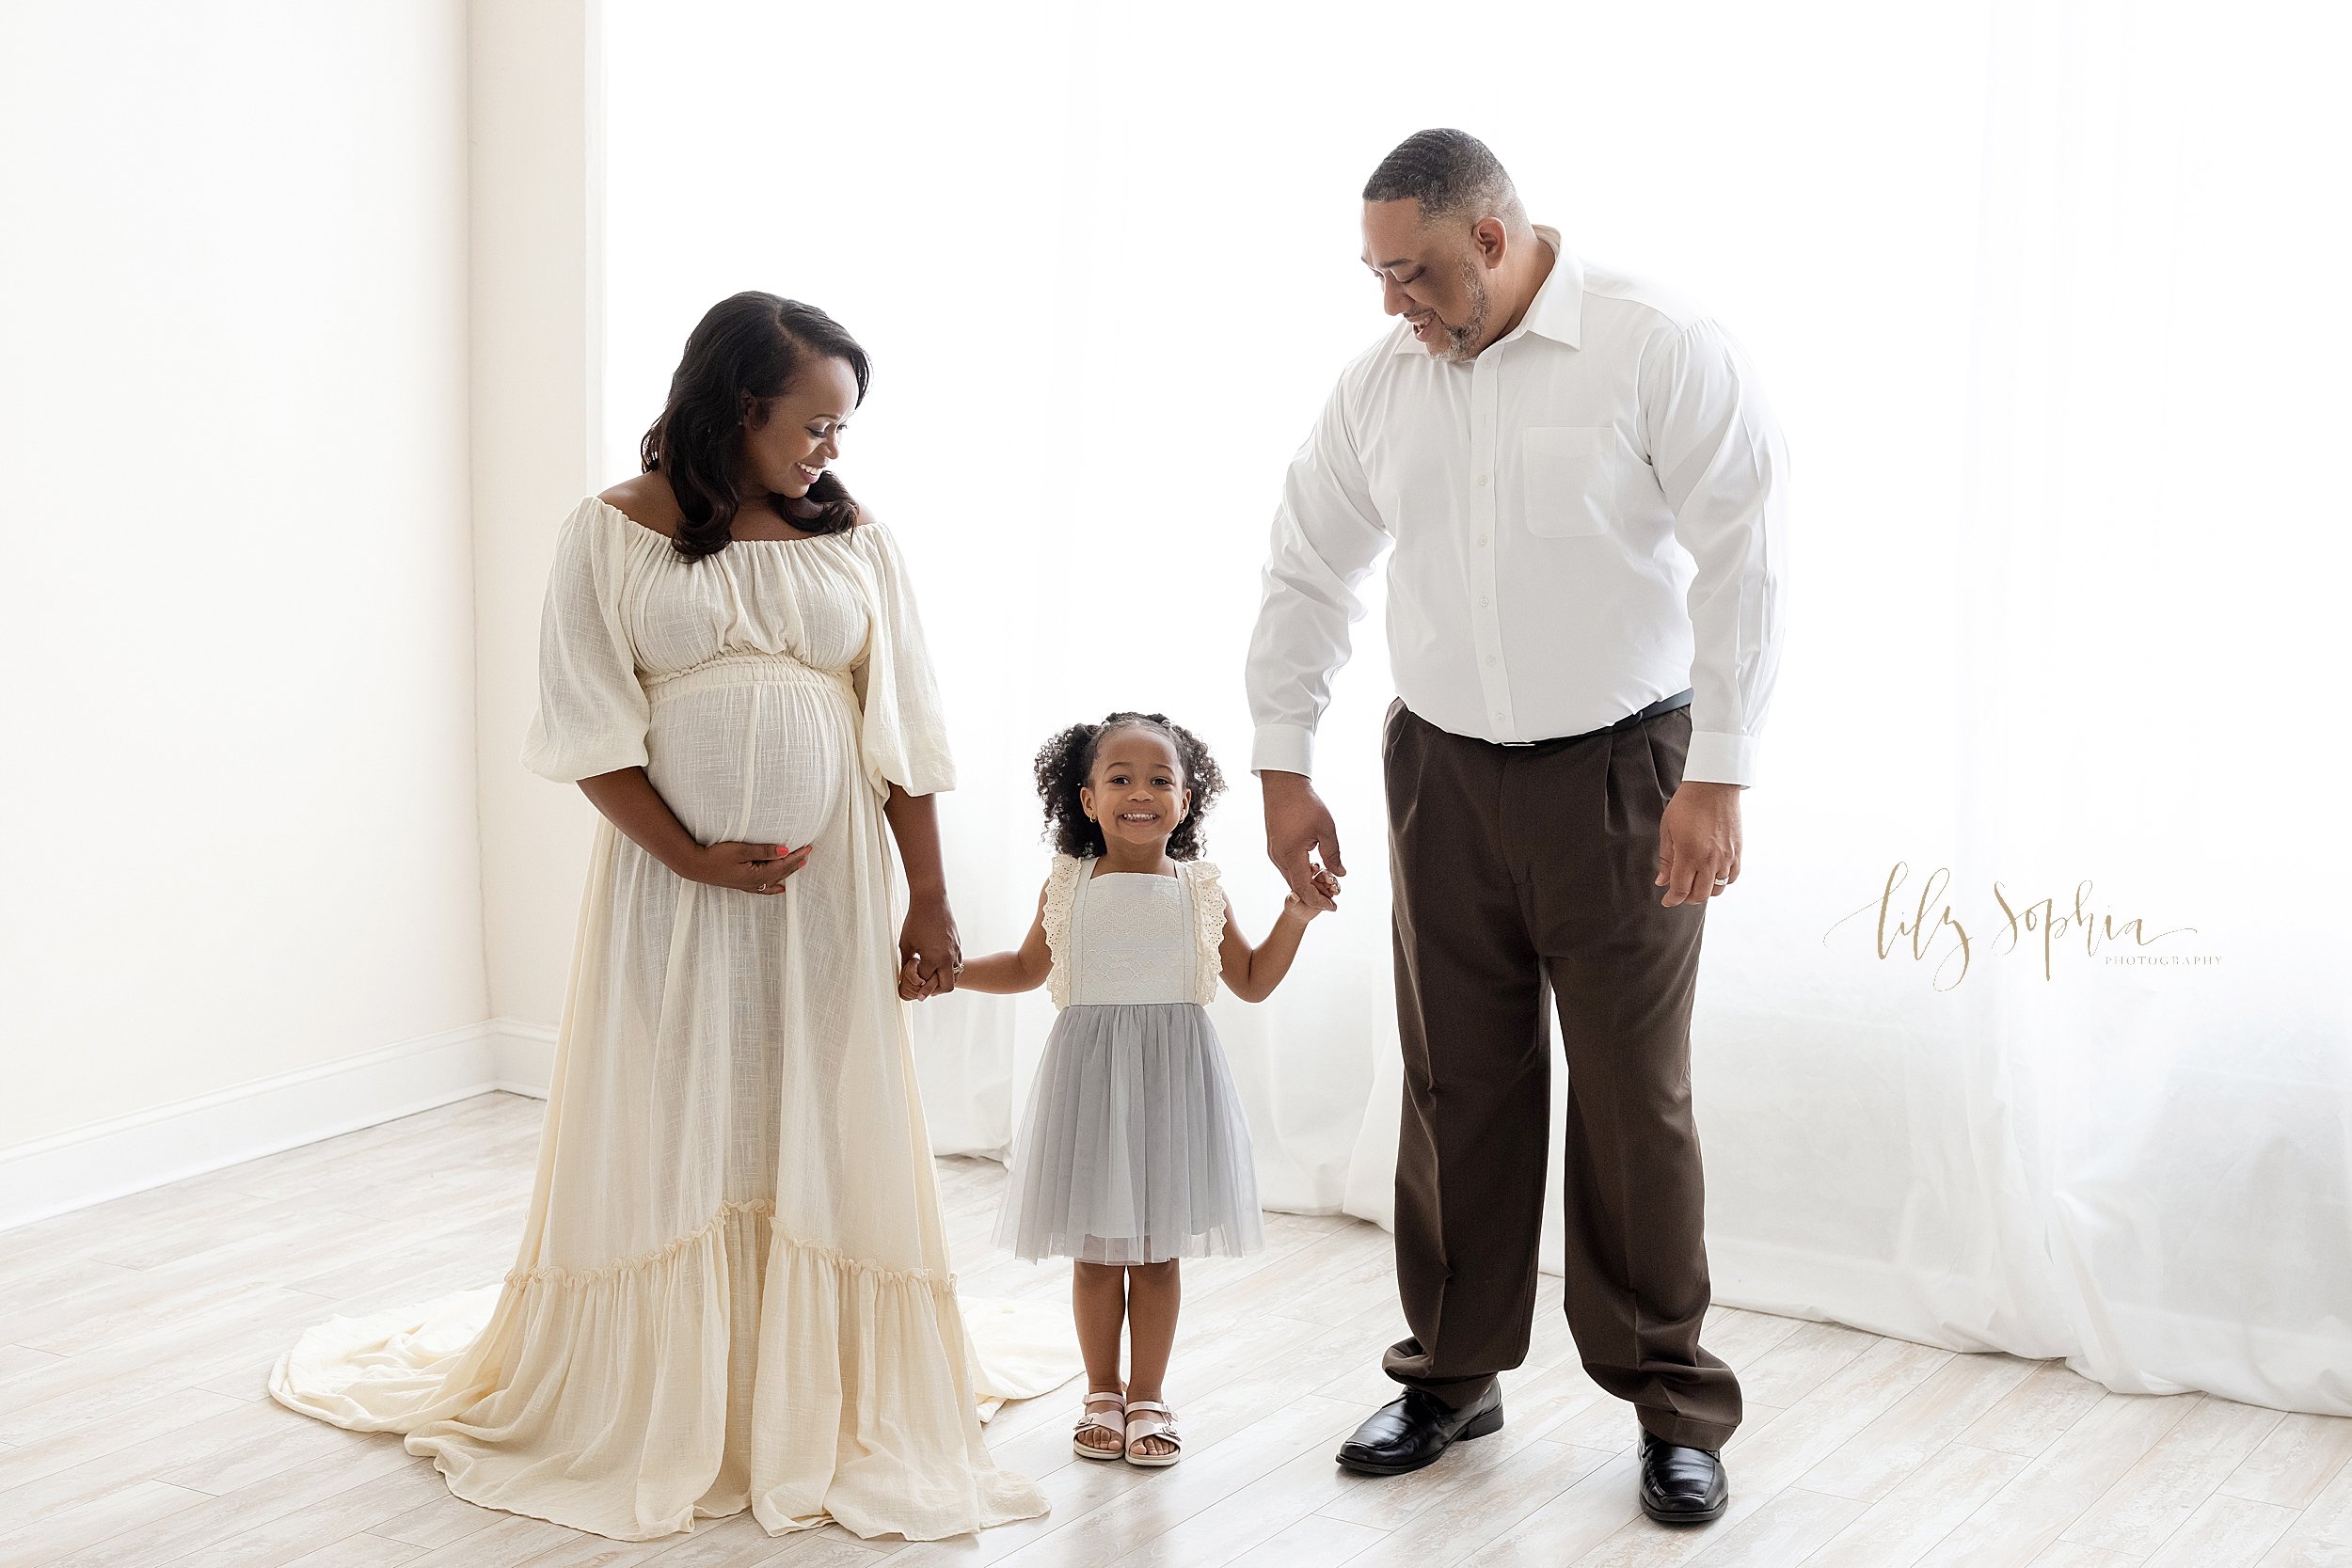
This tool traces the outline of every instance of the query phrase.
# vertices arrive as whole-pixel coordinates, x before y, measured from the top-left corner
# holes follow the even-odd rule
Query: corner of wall
[[[596,0],[473,0],[469,15],[470,417],[471,490],[476,590],[477,773],[487,1006],[494,1019],[559,1017],[592,811],[576,790],[555,790],[519,767],[517,754],[535,703],[538,617],[556,526],[583,497],[601,488],[602,192],[602,8]]]

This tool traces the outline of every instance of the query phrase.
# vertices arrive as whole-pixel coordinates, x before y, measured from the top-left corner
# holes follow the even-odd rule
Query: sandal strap
[[[1129,1404],[1125,1431],[1126,1440],[1131,1449],[1142,1439],[1153,1436],[1163,1437],[1172,1445],[1181,1446],[1181,1440],[1172,1413],[1163,1402],[1139,1401]],[[1165,1415],[1135,1414],[1137,1409],[1157,1410]]]
[[[1124,1396],[1113,1391],[1091,1391],[1082,1401],[1082,1415],[1073,1428],[1073,1433],[1098,1429],[1124,1438],[1125,1433],[1122,1416],[1111,1412],[1109,1405],[1124,1406]],[[1104,1402],[1104,1408],[1096,1408],[1097,1402]]]

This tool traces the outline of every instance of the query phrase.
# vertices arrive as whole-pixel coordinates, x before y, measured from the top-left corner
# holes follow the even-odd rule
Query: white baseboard
[[[548,1097],[558,1030],[555,1026],[527,1023],[512,1020],[493,1020],[484,1026],[496,1032],[493,1044],[496,1087],[543,1100]]]
[[[557,1030],[510,1020],[493,1020],[372,1050],[337,1062],[298,1069],[0,1148],[0,1231],[497,1089],[547,1098]]]

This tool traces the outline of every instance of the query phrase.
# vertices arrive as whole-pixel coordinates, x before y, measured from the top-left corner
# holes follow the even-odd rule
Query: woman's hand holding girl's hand
[[[699,847],[678,873],[692,881],[769,896],[782,892],[785,880],[804,865],[814,844],[795,849],[769,843],[724,841]]]
[[[913,970],[919,984],[925,988],[918,996],[934,995],[954,990],[961,962],[960,936],[945,895],[931,895],[913,897],[902,929],[899,947],[902,965],[901,994],[906,994],[906,970]]]

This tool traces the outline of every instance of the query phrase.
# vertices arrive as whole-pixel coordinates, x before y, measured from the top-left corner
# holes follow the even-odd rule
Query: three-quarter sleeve
[[[851,672],[862,716],[861,750],[868,781],[883,799],[894,782],[911,795],[930,795],[953,789],[955,781],[944,714],[908,570],[894,536],[880,521],[856,525],[873,578],[872,625],[865,657]]]
[[[621,599],[624,540],[611,518],[597,515],[598,501],[590,498],[567,518],[559,534],[543,606],[538,660],[538,704],[520,755],[525,768],[551,781],[567,783],[648,762],[649,703],[638,676],[624,621]]]

